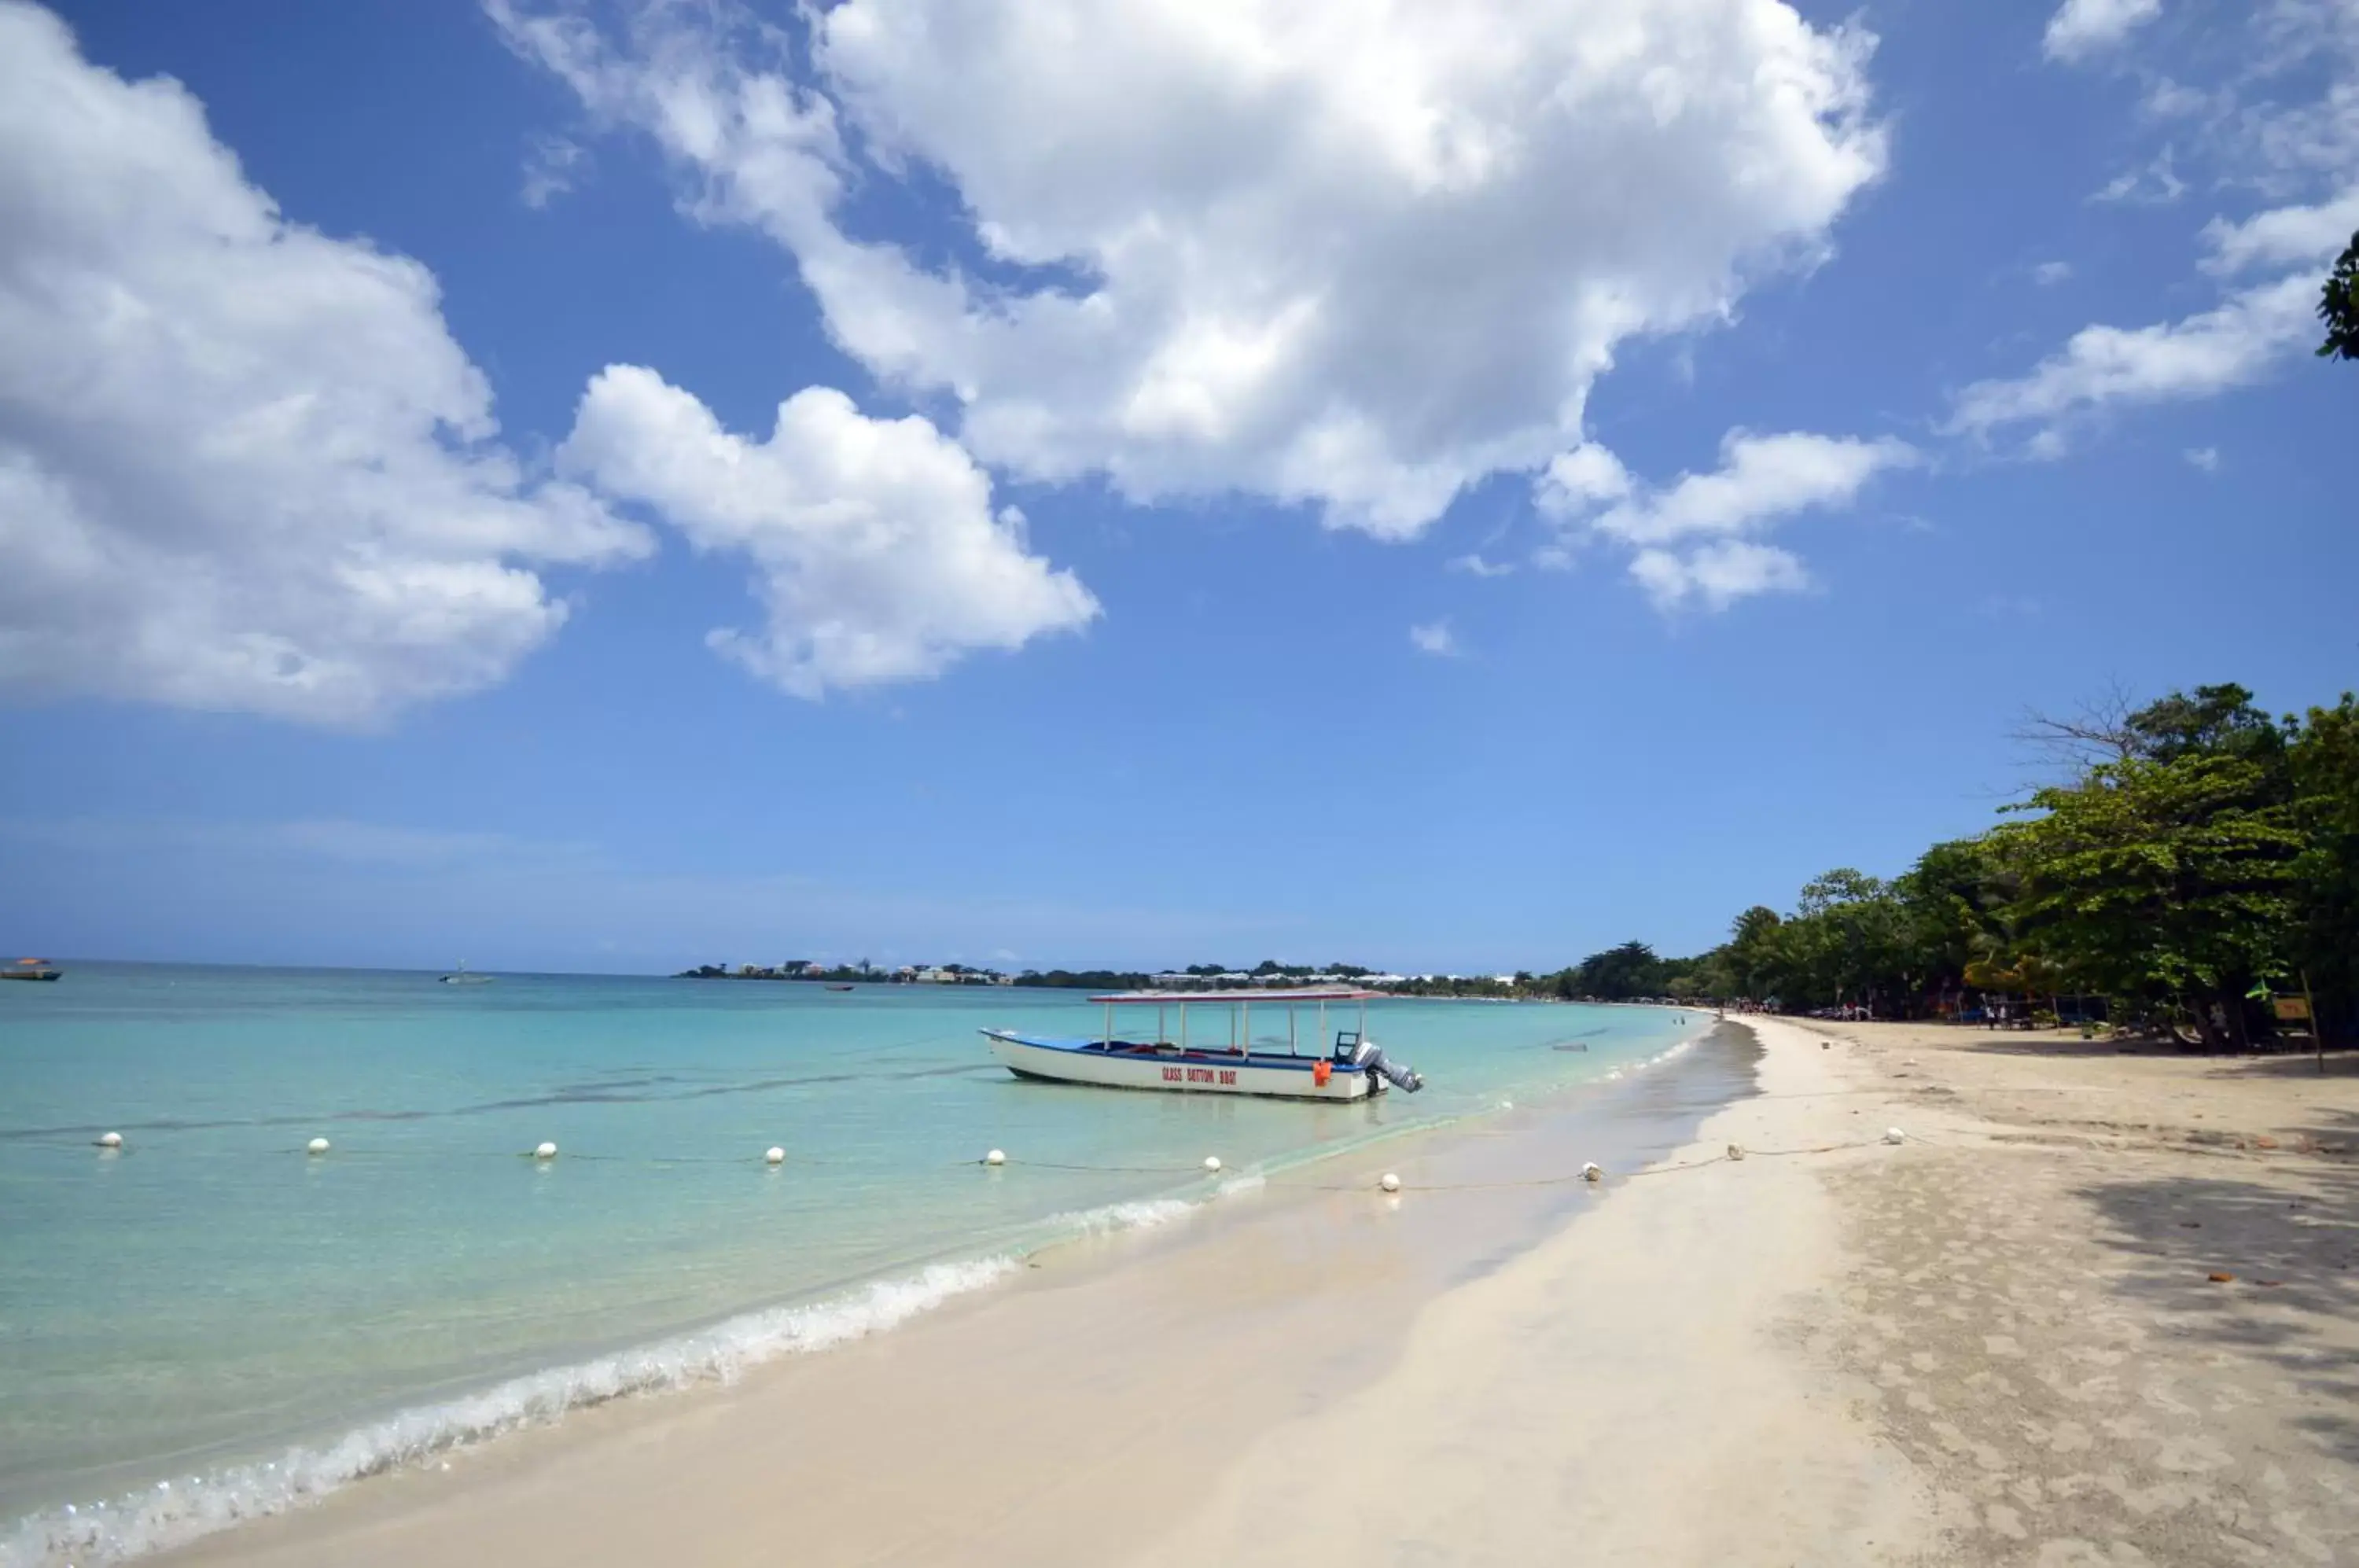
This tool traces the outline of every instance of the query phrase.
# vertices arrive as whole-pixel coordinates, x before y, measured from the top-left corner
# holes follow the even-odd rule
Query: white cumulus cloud
[[[1810,585],[1807,571],[1798,558],[1782,549],[1747,540],[1722,540],[1680,553],[1662,549],[1644,549],[1632,560],[1631,573],[1658,607],[1669,612],[1693,601],[1711,610],[1721,610],[1742,598],[1775,592],[1799,592]]]
[[[931,677],[971,650],[1017,648],[1038,634],[1080,628],[1099,614],[1097,603],[1078,579],[1029,553],[1016,510],[993,511],[990,477],[925,419],[870,419],[833,388],[808,387],[781,405],[768,439],[756,441],[726,431],[702,402],[641,366],[612,365],[591,381],[559,463],[612,496],[650,505],[701,549],[741,551],[754,561],[767,622],[758,631],[716,630],[709,639],[715,649],[797,696]]]
[[[16,691],[84,693],[348,724],[498,681],[563,621],[567,608],[532,568],[548,562],[598,566],[647,552],[650,540],[577,486],[534,477],[496,441],[489,387],[444,326],[434,277],[419,263],[288,220],[209,132],[201,104],[170,79],[131,83],[82,60],[67,28],[44,9],[0,0],[0,683]]]
[[[2096,324],[2081,330],[2058,352],[2024,376],[1979,381],[1958,394],[1951,429],[1982,437],[2016,425],[2038,425],[2030,450],[2036,456],[2057,456],[2061,451],[2060,422],[2104,408],[2201,397],[2259,381],[2282,359],[2314,337],[2318,278],[2305,272],[2244,290],[2213,309],[2172,321],[2129,329]]]
[[[2191,196],[2241,199],[2258,210],[2214,215],[2203,229],[2196,267],[2229,289],[2211,308],[2136,328],[2088,324],[2027,373],[1975,382],[1955,398],[1950,430],[1980,435],[2026,426],[2025,453],[2049,459],[2068,451],[2070,427],[2102,409],[2208,397],[2256,384],[2318,340],[2315,307],[2325,266],[2359,227],[2359,4],[2352,0],[2264,0],[2208,9],[2200,38],[2158,30],[2145,38],[2126,37],[2158,9],[2152,0],[2069,0],[2051,25],[2051,42],[2069,37],[2076,51],[2117,45],[2147,83],[2137,125],[2149,137],[2149,155],[2095,194],[2098,201],[2163,204]],[[2264,280],[2234,286],[2224,281],[2257,275]]]
[[[580,144],[562,136],[541,135],[532,139],[526,159],[519,197],[527,207],[539,211],[574,188],[582,175],[588,153]]]
[[[1447,569],[1484,579],[1495,578],[1513,574],[1517,569],[1513,563],[1490,561],[1478,551],[1452,558],[1446,562]]]
[[[1408,633],[1410,643],[1418,651],[1435,657],[1455,657],[1461,650],[1453,631],[1445,619],[1426,624],[1411,625]]]
[[[2155,158],[2141,167],[2123,171],[2090,195],[2093,202],[2155,206],[2173,204],[2187,192],[2187,183],[2177,172],[2174,149],[2167,145]]]
[[[1850,200],[1884,168],[1885,137],[1868,114],[1868,36],[1854,27],[1812,27],[1782,0],[1245,0],[1209,6],[1142,0],[855,0],[810,12],[810,58],[794,60],[777,33],[712,23],[712,9],[656,8],[616,37],[518,0],[487,0],[514,47],[571,84],[594,116],[649,133],[681,173],[698,219],[756,225],[790,252],[838,343],[889,385],[957,407],[956,434],[980,459],[1045,482],[1101,474],[1134,500],[1241,491],[1316,506],[1330,523],[1399,537],[1417,532],[1484,474],[1537,469],[1578,433],[1589,388],[1626,339],[1723,321],[1753,277],[1816,261]],[[855,224],[846,195],[914,174],[948,182],[967,223],[951,260]]]
[[[1691,536],[1735,533],[1809,508],[1849,506],[1875,474],[1916,462],[1914,449],[1893,439],[1868,441],[1798,432],[1761,435],[1737,430],[1723,439],[1720,470],[1683,475],[1669,486],[1634,495],[1610,506],[1591,520],[1595,529],[1635,543],[1659,544]]]
[[[1745,537],[1801,511],[1848,507],[1876,474],[1921,461],[1913,447],[1890,438],[1871,441],[1799,432],[1761,435],[1738,429],[1723,439],[1720,468],[1654,487],[1636,479],[1607,450],[1588,442],[1552,462],[1538,493],[1543,511],[1558,519],[1569,538],[1583,533],[1636,548],[1630,572],[1660,607],[1672,608],[1694,599],[1715,610],[1750,594],[1802,588],[1810,579],[1798,557]]]
[[[2160,14],[2160,0],[2064,0],[2048,25],[2043,38],[2043,50],[2050,60],[2078,61],[2122,44],[2133,31]]]
[[[2267,210],[2235,223],[2216,217],[2205,229],[2202,237],[2209,252],[2202,264],[2205,271],[2230,275],[2258,267],[2315,262],[2321,269],[2359,234],[2359,185],[2354,185],[2331,199],[2312,205],[2296,204]]]

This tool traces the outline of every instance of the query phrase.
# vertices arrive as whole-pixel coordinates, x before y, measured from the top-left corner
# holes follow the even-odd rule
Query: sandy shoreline
[[[1448,1181],[1511,1179],[1531,1139],[1342,1160],[1335,1191],[1273,1192],[1208,1232],[1123,1240],[873,1341],[773,1367],[720,1393],[612,1407],[199,1543],[171,1561],[259,1563],[2326,1563],[2359,1561],[2358,1077],[2304,1080],[2279,1064],[2185,1062],[1940,1029],[1750,1022],[1761,1039],[1757,1094],[1710,1114],[1682,1149],[1628,1148],[1603,1188],[1435,1191]],[[1410,1180],[1397,1206],[1361,1184],[1385,1164]],[[1668,1154],[1677,1169],[1635,1175],[1640,1159]]]

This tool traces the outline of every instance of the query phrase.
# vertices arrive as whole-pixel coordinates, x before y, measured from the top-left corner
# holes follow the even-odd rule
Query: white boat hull
[[[1357,1101],[1386,1087],[1367,1073],[1332,1065],[1321,1084],[1314,1058],[1194,1051],[1183,1053],[1169,1046],[1151,1053],[1103,1050],[1093,1042],[1041,1040],[998,1030],[984,1030],[995,1058],[1019,1076],[1115,1088],[1338,1102]]]

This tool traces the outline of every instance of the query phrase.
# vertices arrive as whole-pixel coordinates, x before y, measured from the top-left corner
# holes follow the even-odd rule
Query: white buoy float
[[[543,1141],[538,1145],[533,1152],[535,1160],[547,1160],[554,1159],[558,1153],[558,1146],[552,1141]]]
[[[1899,1145],[1904,1143],[1906,1135],[1902,1128],[1896,1126],[1887,1127],[1883,1135],[1885,1142],[1889,1145]]]
[[[1001,1149],[994,1149],[989,1150],[984,1158],[983,1164],[994,1167],[1003,1166],[1006,1161],[1006,1156]]]
[[[1378,1183],[1380,1190],[1387,1193],[1397,1193],[1401,1188],[1401,1180],[1397,1173],[1387,1171],[1381,1176]]]
[[[1584,1162],[1581,1173],[1583,1181],[1593,1183],[1601,1182],[1604,1172],[1601,1166],[1593,1162]]]
[[[766,1164],[776,1166],[783,1163],[785,1157],[785,1151],[782,1147],[773,1146],[766,1150],[764,1158]]]
[[[103,1133],[95,1140],[98,1147],[110,1149],[118,1149],[124,1144],[123,1135],[116,1131],[108,1131]]]
[[[1207,1156],[1202,1163],[1202,1167],[1207,1173],[1218,1173],[1223,1168],[1221,1160],[1216,1156]]]
[[[311,1156],[320,1156],[328,1153],[332,1147],[329,1139],[323,1137],[315,1137],[309,1141],[306,1147],[306,1153]]]

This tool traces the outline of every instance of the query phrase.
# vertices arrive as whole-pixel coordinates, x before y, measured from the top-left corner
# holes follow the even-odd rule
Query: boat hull
[[[1100,1042],[1043,1039],[998,1030],[984,1030],[995,1058],[1019,1077],[1103,1087],[1344,1103],[1364,1099],[1386,1086],[1366,1073],[1332,1067],[1324,1083],[1319,1083],[1315,1058],[1193,1051],[1183,1053],[1173,1048],[1107,1051]]]

